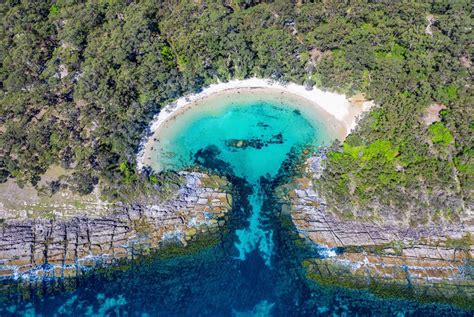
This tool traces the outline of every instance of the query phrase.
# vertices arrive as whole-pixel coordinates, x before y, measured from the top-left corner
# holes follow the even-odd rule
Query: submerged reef
[[[252,138],[247,140],[245,139],[230,139],[225,141],[225,145],[232,148],[239,149],[245,149],[249,147],[257,149],[260,149],[267,146],[271,144],[280,144],[284,143],[283,136],[280,132],[279,134],[273,135],[270,139],[266,140],[259,138]]]

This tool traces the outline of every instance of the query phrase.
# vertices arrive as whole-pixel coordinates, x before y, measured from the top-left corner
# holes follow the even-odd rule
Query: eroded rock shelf
[[[474,228],[470,222],[447,225],[429,226],[403,227],[397,224],[377,223],[373,221],[352,220],[342,219],[330,211],[323,198],[319,194],[314,182],[320,177],[323,168],[321,155],[309,158],[304,167],[304,177],[295,178],[293,182],[280,188],[279,194],[284,198],[285,207],[301,236],[320,246],[339,250],[327,257],[308,259],[303,263],[310,277],[321,283],[359,288],[371,289],[382,295],[387,295],[393,290],[393,294],[403,295],[399,287],[412,290],[407,294],[413,298],[433,298],[444,301],[453,301],[471,308],[474,297],[474,272],[472,268],[472,259],[474,255],[473,236]],[[386,283],[385,292],[380,291]]]
[[[120,258],[129,258],[159,248],[161,244],[167,241],[175,241],[185,245],[199,234],[216,234],[225,222],[226,215],[232,206],[232,198],[228,181],[221,177],[194,172],[179,172],[185,183],[168,199],[161,202],[151,198],[147,201],[109,206],[107,214],[101,217],[92,217],[79,214],[69,219],[20,219],[8,220],[3,223],[0,230],[0,275],[4,278],[61,277],[74,276],[82,270],[101,264],[109,264]]]

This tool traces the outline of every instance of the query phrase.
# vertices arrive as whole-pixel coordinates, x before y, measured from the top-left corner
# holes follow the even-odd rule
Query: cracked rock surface
[[[131,257],[143,251],[158,248],[164,240],[177,240],[185,244],[199,233],[217,233],[221,224],[232,205],[232,198],[229,192],[230,184],[223,178],[195,172],[181,172],[180,174],[185,180],[184,184],[168,199],[161,201],[151,198],[147,200],[129,204],[110,205],[98,214],[78,214],[62,219],[31,219],[27,217],[5,220],[0,228],[0,277],[55,276],[74,276],[80,268],[91,267],[99,263],[109,263],[116,259]],[[1,213],[9,213],[4,209]]]
[[[324,199],[319,194],[315,185],[323,170],[320,156],[314,156],[307,160],[303,177],[294,179],[292,183],[283,187],[280,194],[299,234],[320,246],[342,250],[340,254],[333,252],[330,256],[319,259],[309,259],[305,264],[311,277],[321,282],[330,280],[331,283],[344,285],[358,283],[368,286],[373,285],[374,280],[411,286],[418,285],[430,290],[434,295],[444,297],[461,296],[472,302],[474,298],[474,271],[472,265],[474,254],[474,223],[468,219],[458,223],[410,227],[403,227],[386,219],[378,223],[361,219],[342,219],[329,211]]]

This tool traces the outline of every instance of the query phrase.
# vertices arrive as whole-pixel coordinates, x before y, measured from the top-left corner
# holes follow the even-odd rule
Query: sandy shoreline
[[[244,91],[251,91],[257,94],[268,97],[278,97],[295,101],[302,109],[306,109],[318,114],[318,117],[332,127],[333,133],[341,140],[345,138],[356,125],[357,119],[360,114],[370,108],[374,103],[364,100],[359,97],[350,100],[344,95],[323,91],[315,87],[311,90],[308,90],[303,86],[292,83],[285,85],[264,79],[256,78],[241,80],[234,80],[223,83],[213,84],[203,89],[200,93],[184,96],[166,106],[155,116],[150,125],[150,130],[151,134],[145,138],[140,146],[141,150],[137,156],[137,166],[140,171],[145,166],[150,165],[150,157],[155,136],[160,129],[168,122],[197,105],[212,99],[221,98],[226,95],[235,95]]]

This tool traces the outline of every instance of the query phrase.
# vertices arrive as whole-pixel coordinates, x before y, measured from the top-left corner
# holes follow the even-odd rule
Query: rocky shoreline
[[[473,238],[473,227],[463,223],[449,225],[407,227],[391,224],[341,219],[329,211],[323,198],[319,195],[315,182],[323,171],[324,154],[308,158],[301,176],[277,188],[278,199],[282,205],[282,212],[289,215],[299,235],[321,251],[320,256],[305,259],[302,263],[308,277],[322,284],[368,290],[380,296],[406,297],[423,301],[434,301],[452,303],[467,309],[473,309],[474,287],[474,274],[472,259],[474,255]],[[225,177],[196,172],[179,172],[182,181],[169,198],[160,201],[157,197],[127,204],[107,205],[105,215],[103,210],[93,216],[85,213],[58,219],[5,219],[0,229],[0,279],[41,280],[48,278],[77,277],[91,269],[148,254],[170,244],[184,246],[202,237],[216,237],[223,234],[233,204],[233,186]]]
[[[0,230],[0,275],[2,279],[25,279],[30,280],[38,278],[61,277],[73,277],[88,269],[104,264],[110,264],[120,259],[131,259],[136,256],[158,249],[168,242],[176,242],[184,246],[201,234],[212,235],[219,234],[226,221],[226,215],[232,208],[231,184],[224,178],[196,172],[179,172],[184,182],[169,198],[163,201],[153,198],[134,203],[109,206],[105,215],[92,217],[88,214],[78,215],[65,219],[9,219],[2,222]],[[8,209],[1,212],[8,213]]]
[[[454,303],[465,308],[474,309],[474,271],[472,266],[474,254],[474,225],[467,223],[458,223],[449,225],[405,227],[394,224],[342,219],[329,211],[323,198],[319,194],[314,182],[321,176],[323,168],[324,153],[309,158],[305,163],[303,175],[279,189],[279,194],[283,199],[284,209],[290,216],[300,236],[324,248],[332,248],[338,250],[320,258],[307,259],[303,264],[307,270],[308,276],[320,283],[372,290],[376,294]]]

